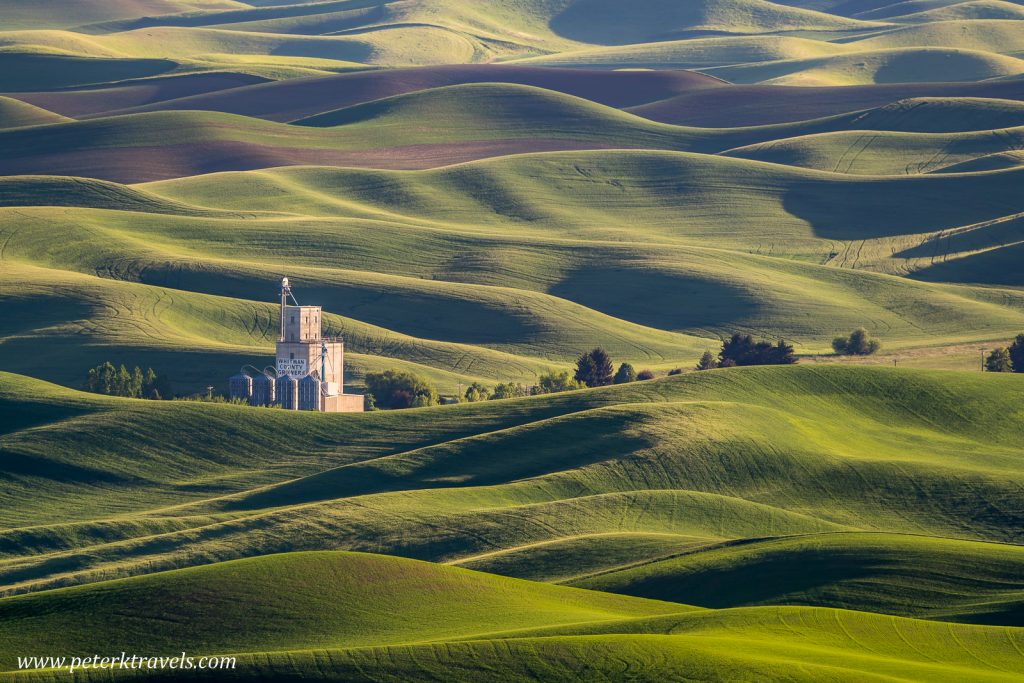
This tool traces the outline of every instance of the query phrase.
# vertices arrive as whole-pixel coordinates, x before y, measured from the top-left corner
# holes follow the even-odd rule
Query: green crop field
[[[26,0],[0,0],[0,681],[221,680],[268,681],[1016,681],[1024,678],[1024,372],[978,372],[1024,330],[1024,9],[1019,0]],[[341,387],[367,404],[428,406],[347,413],[261,408],[226,401],[229,376],[271,368],[281,333],[281,277],[301,304],[322,306],[321,331],[346,343]],[[644,380],[543,394],[539,389],[596,346]],[[796,364],[695,369],[735,333],[792,345]],[[96,392],[88,371],[107,362],[156,373],[141,399]],[[380,394],[380,372],[414,373],[435,392]],[[832,343],[861,327],[882,345],[869,355],[840,355]],[[505,400],[469,400],[510,382],[535,391]],[[142,664],[113,670],[82,660],[123,655]]]

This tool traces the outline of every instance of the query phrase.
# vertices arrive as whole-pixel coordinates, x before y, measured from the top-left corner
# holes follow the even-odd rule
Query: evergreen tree
[[[719,367],[791,364],[798,362],[793,347],[781,339],[775,344],[765,340],[755,341],[751,335],[742,335],[738,333],[732,335],[730,339],[725,342],[719,355]]]
[[[1009,348],[1008,351],[1010,355],[1013,371],[1019,373],[1024,373],[1024,333],[1017,336]]]
[[[631,364],[623,362],[619,367],[613,379],[613,384],[622,384],[636,381],[637,377],[637,373]]]
[[[607,386],[613,382],[614,367],[611,359],[607,352],[600,348],[596,348],[581,355],[578,360],[575,379],[589,387]]]
[[[756,364],[756,345],[752,336],[734,333],[729,340],[725,341],[719,354],[719,364],[724,368],[727,361],[731,361],[733,365],[741,366]]]
[[[780,339],[772,350],[770,364],[795,364],[799,360],[796,358],[793,346]]]
[[[699,371],[714,369],[718,367],[718,364],[713,354],[710,350],[706,350],[697,364],[695,369]]]

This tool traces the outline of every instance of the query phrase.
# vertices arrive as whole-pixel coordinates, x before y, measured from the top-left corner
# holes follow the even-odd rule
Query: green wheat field
[[[1024,0],[0,0],[0,681],[706,681],[1019,681],[1024,679],[1024,372],[981,372],[988,354],[1024,332]],[[287,275],[301,304],[323,305],[324,332],[345,338],[345,391],[361,394],[386,369],[415,374],[435,388],[444,406],[334,414],[252,407],[218,399],[233,373],[274,362],[280,277]],[[469,387],[534,386],[596,346],[654,379],[500,400],[459,401]],[[234,657],[233,670],[101,670],[22,665],[22,658],[121,655]],[[798,364],[694,369],[734,333],[792,344]],[[159,373],[164,401],[87,392],[87,371],[106,362]],[[862,327],[883,346],[873,355],[836,355],[832,341]]]

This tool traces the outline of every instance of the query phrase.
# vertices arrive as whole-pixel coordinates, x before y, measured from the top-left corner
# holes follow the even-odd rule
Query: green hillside
[[[0,0],[0,681],[222,680],[265,681],[1016,681],[1024,677],[1024,376],[1000,350],[1024,332],[1024,6],[1016,0],[304,0]],[[282,277],[299,304],[322,307],[322,333],[345,340],[342,386],[366,412],[326,413],[255,407],[225,399],[231,375],[274,371]],[[26,664],[22,657],[118,655],[233,657],[235,669],[122,671]],[[148,401],[85,392],[89,370],[107,362],[160,373]],[[623,383],[542,395],[550,373],[569,372],[595,346],[605,351]],[[721,344],[737,333],[793,350],[792,365],[733,367]],[[371,372],[413,372],[434,392],[381,392]],[[862,328],[882,345],[867,356],[834,353],[834,341]],[[498,386],[520,398],[474,401]]]
[[[1002,417],[1014,414],[1023,388],[1016,377],[827,366],[730,370],[560,396],[364,416],[316,416],[241,408],[89,397],[14,376],[4,376],[4,400],[14,419],[0,446],[20,476],[5,489],[7,559],[0,561],[0,578],[9,591],[274,552],[319,549],[350,549],[500,568],[500,553],[546,543],[620,536],[611,544],[638,559],[665,557],[667,544],[703,545],[733,539],[860,530],[1018,543],[1020,523],[1016,512],[1021,422]],[[579,570],[591,573],[627,564],[612,553],[589,559],[586,543],[562,546]],[[51,503],[56,499],[77,501],[64,513]],[[177,433],[174,449],[167,449],[166,434]],[[950,572],[951,564],[935,561],[936,570]],[[978,586],[977,602],[992,591]],[[936,581],[957,583],[956,574]]]
[[[712,668],[809,680],[820,675],[874,677],[897,671],[940,678],[969,675],[976,680],[1009,680],[1020,671],[1016,636],[1002,629],[958,626],[954,630],[926,623],[830,610],[734,610],[718,613],[695,610],[689,607],[519,581],[399,559],[346,553],[303,553],[242,561],[0,601],[0,614],[4,615],[4,665],[22,648],[44,645],[74,654],[90,653],[95,646],[145,648],[151,652],[228,653],[261,648],[261,678],[401,677],[407,680],[470,676],[477,680],[530,680],[563,674],[565,665],[592,675],[613,675],[626,655],[640,676],[693,675]],[[103,630],[54,628],[57,623],[78,615],[103,622]],[[253,625],[243,640],[221,626],[234,619]],[[757,656],[775,647],[787,655],[770,665]],[[743,647],[744,656],[727,655],[717,648],[728,641]],[[894,632],[917,647],[904,651],[891,646]],[[136,606],[143,618],[124,616],[123,604]],[[250,669],[254,655],[241,655],[240,669]],[[130,618],[133,640],[123,640]],[[196,595],[216,596],[213,602],[195,600]],[[815,661],[827,652],[831,664]],[[42,611],[43,619],[28,616]]]
[[[5,129],[64,122],[70,119],[38,107],[13,99],[0,97],[0,129]]]
[[[724,73],[750,80],[752,63],[762,63],[788,84],[894,82],[900,77],[925,81],[943,59],[956,59],[955,70],[944,69],[951,79],[978,80],[1005,73],[1020,73],[1020,22],[1024,19],[1017,4],[995,0],[943,3],[774,3],[757,0],[703,0],[681,4],[664,0],[646,0],[628,6],[614,0],[491,0],[469,4],[452,0],[418,0],[414,2],[364,2],[349,0],[239,2],[235,0],[121,0],[103,3],[62,3],[60,10],[49,14],[15,1],[0,9],[0,43],[25,49],[68,49],[80,56],[173,59],[184,70],[227,69],[274,78],[297,78],[365,65],[384,66],[485,63],[523,59],[576,66],[680,68],[743,67]],[[855,53],[854,62],[819,59]],[[974,51],[956,56],[940,52],[944,49]],[[905,51],[896,55],[879,52],[895,48]]]
[[[1019,147],[1024,139],[1024,127],[971,133],[939,134],[878,132],[845,132],[804,136],[728,150],[725,154],[749,159],[842,173],[862,175],[889,175],[931,173],[966,164]]]
[[[693,552],[571,581],[576,586],[720,608],[761,604],[813,604],[934,619],[983,623],[1020,624],[1024,616],[1024,582],[1020,581],[1024,552],[1017,546],[884,534],[825,534],[734,544]],[[476,563],[473,568],[494,571],[528,565],[533,558],[521,556]]]

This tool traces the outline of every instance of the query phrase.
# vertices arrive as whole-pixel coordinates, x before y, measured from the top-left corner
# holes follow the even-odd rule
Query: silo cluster
[[[279,406],[284,409],[320,412],[361,412],[365,409],[363,395],[344,393],[344,343],[340,338],[323,336],[323,312],[321,306],[299,305],[295,300],[287,277],[281,280],[280,303],[280,330],[276,347],[276,361],[272,372],[249,375],[244,371],[229,379],[229,393],[232,398],[246,400],[253,406]]]

